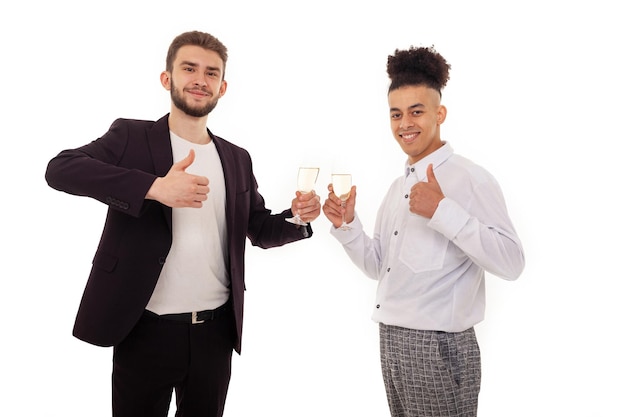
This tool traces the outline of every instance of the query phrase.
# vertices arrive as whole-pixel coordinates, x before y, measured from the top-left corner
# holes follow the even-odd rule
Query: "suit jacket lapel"
[[[227,230],[233,230],[235,218],[235,210],[236,188],[237,180],[236,175],[237,171],[235,158],[230,148],[224,144],[222,139],[213,135],[209,132],[211,137],[214,142],[220,158],[224,174],[224,179],[226,191],[226,212]]]
[[[148,138],[148,142],[150,149],[154,166],[154,172],[157,176],[161,177],[166,175],[173,164],[173,155],[171,147],[170,135],[168,121],[169,113],[157,121],[147,133]],[[169,206],[162,205],[168,226],[172,231],[172,210]]]

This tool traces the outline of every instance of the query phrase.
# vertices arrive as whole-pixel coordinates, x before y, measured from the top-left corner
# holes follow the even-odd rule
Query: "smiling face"
[[[161,81],[164,87],[170,91],[173,111],[179,111],[189,116],[196,117],[206,117],[215,107],[219,99],[226,91],[226,82],[223,78],[224,63],[216,52],[198,46],[188,45],[180,48],[177,53],[171,71],[164,71],[161,75]]]
[[[410,85],[389,91],[388,98],[390,113],[390,122],[392,131],[396,140],[409,158],[409,163],[413,164],[436,150],[443,144],[440,137],[440,126],[446,118],[446,108],[440,104],[440,93],[436,90],[422,85],[416,86]]]

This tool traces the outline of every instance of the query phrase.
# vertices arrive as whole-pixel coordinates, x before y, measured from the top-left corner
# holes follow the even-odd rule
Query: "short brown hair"
[[[181,47],[189,45],[198,46],[217,53],[223,61],[222,77],[224,76],[225,68],[228,56],[227,49],[217,38],[207,33],[196,31],[190,31],[178,35],[172,42],[169,47],[166,59],[166,70],[170,72],[173,70],[173,63],[178,51]]]

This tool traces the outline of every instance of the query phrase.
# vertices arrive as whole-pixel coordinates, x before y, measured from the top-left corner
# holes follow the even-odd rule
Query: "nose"
[[[399,129],[406,129],[413,126],[413,123],[410,117],[404,116],[400,119]]]
[[[208,84],[204,75],[199,75],[194,82],[195,85],[197,86],[204,87],[208,85]]]

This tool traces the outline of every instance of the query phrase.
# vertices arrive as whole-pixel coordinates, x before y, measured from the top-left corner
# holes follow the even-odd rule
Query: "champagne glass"
[[[341,200],[341,204],[342,208],[346,208],[346,202],[349,197],[352,185],[352,179],[351,174],[332,174],[332,181],[333,191],[336,196]],[[347,225],[345,218],[345,213],[342,213],[342,224],[340,227],[341,230],[349,230],[352,228]]]
[[[297,183],[297,190],[304,194],[308,193],[312,191],[316,182],[319,172],[319,168],[315,167],[300,167],[298,172]],[[287,221],[294,224],[304,226],[308,224],[301,219],[298,212],[294,217],[285,219]]]

